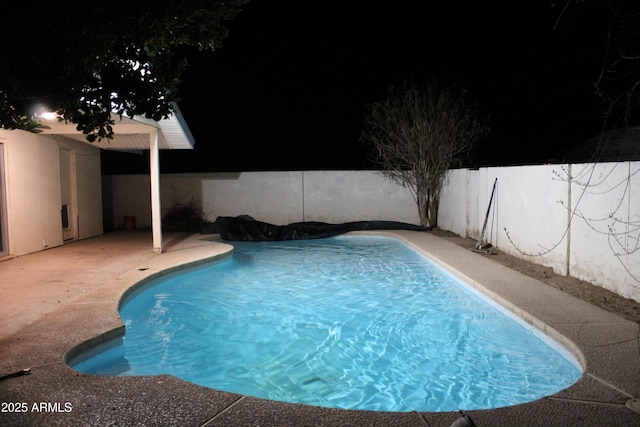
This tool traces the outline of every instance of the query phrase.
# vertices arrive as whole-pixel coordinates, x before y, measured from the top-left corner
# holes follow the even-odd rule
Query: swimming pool
[[[203,386],[270,399],[331,407],[393,411],[445,411],[494,408],[528,402],[554,393],[573,384],[583,374],[574,358],[559,345],[506,312],[399,241],[390,238],[344,237],[311,241],[238,243],[232,258],[166,276],[133,293],[122,305],[121,314],[128,330],[120,345],[72,366],[80,372],[127,375],[171,374]]]

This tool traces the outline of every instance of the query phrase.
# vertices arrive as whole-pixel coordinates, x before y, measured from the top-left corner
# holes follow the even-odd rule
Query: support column
[[[150,134],[150,173],[151,195],[152,232],[153,234],[153,251],[156,253],[162,253],[162,236],[161,215],[160,192],[159,154],[159,142],[157,129],[153,129]]]

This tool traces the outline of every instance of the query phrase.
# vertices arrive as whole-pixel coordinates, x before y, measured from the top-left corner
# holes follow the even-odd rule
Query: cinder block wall
[[[625,297],[640,301],[640,230],[637,225],[640,218],[640,162],[526,166],[470,170],[462,169],[449,171],[441,196],[438,224],[441,228],[475,239],[480,238],[494,183],[498,179],[489,215],[484,240],[512,255],[551,267],[556,274],[570,275],[608,289]]]
[[[163,214],[167,212],[176,204],[194,203],[200,207],[208,220],[213,221],[219,216],[249,215],[258,220],[279,225],[303,221],[318,221],[332,223],[366,220],[391,220],[419,224],[419,217],[415,203],[408,189],[393,183],[375,171],[297,171],[293,172],[256,172],[189,174],[162,174],[161,179],[161,202]],[[150,227],[151,223],[149,177],[145,175],[103,175],[105,229],[113,230],[123,227],[125,216],[136,216],[137,227]]]
[[[623,296],[640,301],[640,258],[638,222],[640,217],[640,162],[581,165],[552,165],[450,170],[442,190],[438,222],[440,228],[477,240],[481,235],[494,183],[496,188],[489,213],[484,240],[512,255],[551,267],[557,274],[570,275],[611,290]],[[194,203],[201,207],[208,220],[213,221],[219,216],[249,215],[259,220],[280,225],[302,221],[317,221],[335,223],[363,220],[389,220],[419,224],[417,208],[409,190],[395,184],[374,171],[291,171],[161,175],[162,208],[165,213],[175,204]],[[106,229],[122,228],[125,216],[136,216],[138,227],[151,227],[149,177],[144,175],[103,176]]]

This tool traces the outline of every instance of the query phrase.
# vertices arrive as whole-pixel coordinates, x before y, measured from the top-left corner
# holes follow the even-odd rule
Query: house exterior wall
[[[8,249],[9,255],[17,256],[39,251],[48,248],[62,245],[60,164],[59,155],[61,144],[54,138],[17,130],[11,131],[0,129],[0,139],[3,143],[5,159]],[[84,238],[102,234],[102,211],[100,191],[100,170],[99,149],[77,142],[66,140],[63,145],[76,152],[76,168],[78,183],[77,198],[78,202],[77,213],[79,220],[79,237]]]
[[[5,147],[7,199],[7,219],[10,255],[21,255],[42,250],[49,247],[62,245],[62,230],[60,220],[61,199],[59,183],[60,179],[58,161],[58,144],[53,140],[25,132],[0,130]]]
[[[100,157],[100,150],[88,144],[78,142],[58,137],[57,140],[61,149],[71,150],[75,158],[75,162],[77,205],[77,239],[83,239],[103,234],[101,170]]]

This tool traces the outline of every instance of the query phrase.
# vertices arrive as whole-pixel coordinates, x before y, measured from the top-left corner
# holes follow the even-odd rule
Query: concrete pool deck
[[[0,426],[104,426],[108,425],[181,426],[308,426],[312,425],[449,426],[461,416],[456,412],[438,413],[422,412],[392,413],[331,409],[269,401],[204,388],[169,376],[119,377],[92,376],[77,372],[65,365],[65,355],[74,347],[114,329],[121,334],[122,326],[117,310],[118,302],[127,289],[164,271],[224,255],[230,247],[205,235],[165,234],[165,253],[153,254],[150,233],[138,230],[117,232],[37,253],[0,262],[0,317],[3,327],[0,333],[0,376],[28,368],[31,374],[0,380]],[[575,385],[552,396],[526,404],[490,410],[467,411],[478,427],[507,425],[558,426],[585,425],[593,426],[640,425],[640,415],[625,405],[635,397],[640,397],[640,360],[639,325],[562,292],[556,288],[516,272],[430,233],[395,231],[381,234],[397,236],[438,262],[447,265],[466,280],[577,352],[585,368],[585,374]]]

